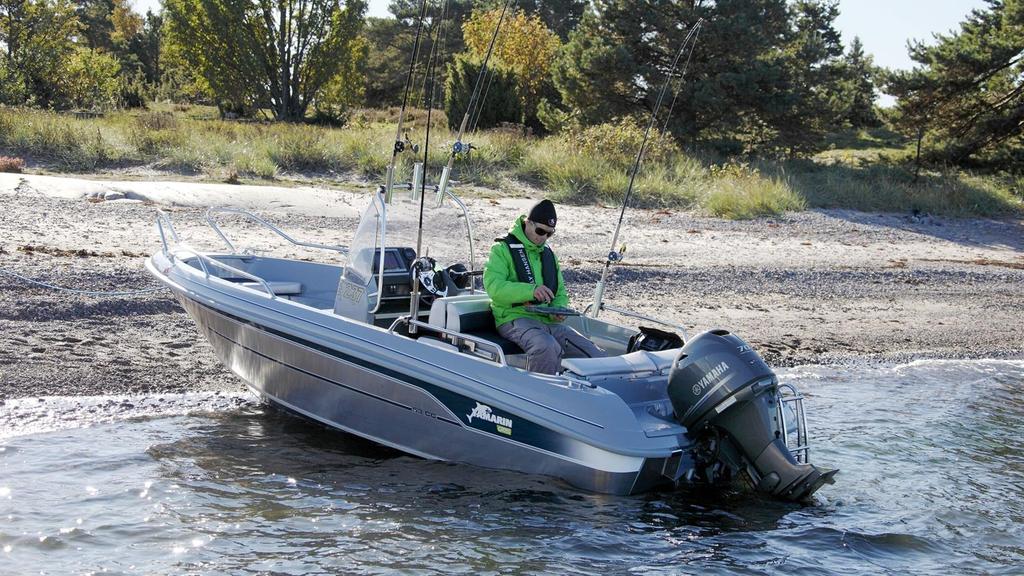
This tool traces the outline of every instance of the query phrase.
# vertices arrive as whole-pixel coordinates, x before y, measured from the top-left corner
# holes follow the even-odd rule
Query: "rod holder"
[[[389,167],[386,174],[386,183],[384,191],[384,202],[388,204],[392,203],[393,192],[392,194],[394,171],[395,166],[393,162]]]
[[[413,167],[413,172],[411,196],[411,200],[415,201],[419,200],[423,182],[424,167],[422,162],[416,162]]]
[[[436,200],[436,207],[442,207],[446,191],[449,183],[450,171],[450,166],[446,166],[443,170],[442,173],[437,191]]]

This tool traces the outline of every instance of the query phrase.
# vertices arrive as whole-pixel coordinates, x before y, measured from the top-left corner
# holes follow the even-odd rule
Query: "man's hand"
[[[554,298],[554,293],[546,286],[542,285],[537,287],[534,291],[534,300],[539,302],[550,303]]]
[[[566,316],[557,314],[551,314],[550,317],[557,322],[563,322],[566,318]]]

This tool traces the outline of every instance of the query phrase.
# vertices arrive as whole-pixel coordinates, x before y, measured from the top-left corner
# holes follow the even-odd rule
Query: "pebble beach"
[[[630,209],[621,234],[628,247],[626,260],[613,270],[604,301],[683,326],[690,335],[719,326],[746,338],[772,365],[903,363],[926,358],[985,358],[1018,359],[1024,357],[1024,220],[961,220],[909,214],[884,214],[819,210],[745,221],[727,221],[674,210]],[[154,222],[158,208],[172,215],[179,233],[196,246],[217,246],[217,238],[203,222],[206,206],[217,205],[247,208],[295,237],[321,243],[348,245],[370,192],[311,186],[285,187],[142,181],[112,181],[0,173],[0,400],[25,397],[239,391],[243,383],[220,365],[183,310],[166,290],[122,296],[90,296],[33,285],[16,275],[57,286],[90,291],[135,291],[157,287],[144,268],[145,259],[162,247]],[[581,309],[590,301],[620,211],[616,206],[562,206],[553,246],[560,259],[573,305]],[[471,195],[465,200],[476,231],[478,256],[484,258],[491,238],[504,235],[510,223],[536,200],[537,193],[507,199],[493,192]],[[285,256],[299,256],[291,245],[268,241],[265,229],[243,222],[234,229],[240,240]]]

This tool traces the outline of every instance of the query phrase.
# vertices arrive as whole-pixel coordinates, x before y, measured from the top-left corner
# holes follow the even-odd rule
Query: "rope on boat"
[[[168,289],[162,286],[161,287],[128,291],[93,291],[76,289],[58,286],[30,278],[0,267],[0,274],[12,277],[28,283],[54,290],[64,292],[93,297],[108,297],[131,296],[156,292]]]

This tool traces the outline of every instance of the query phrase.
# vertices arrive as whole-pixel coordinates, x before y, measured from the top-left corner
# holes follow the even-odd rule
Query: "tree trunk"
[[[285,3],[281,2],[279,6],[278,37],[278,63],[280,76],[279,80],[278,113],[278,118],[282,120],[290,120],[291,118],[289,87],[290,87],[287,64],[287,16]]]
[[[918,135],[916,147],[915,172],[914,174],[913,183],[917,184],[919,178],[919,174],[921,165],[921,147],[923,138],[924,130],[922,125],[918,130]]]

